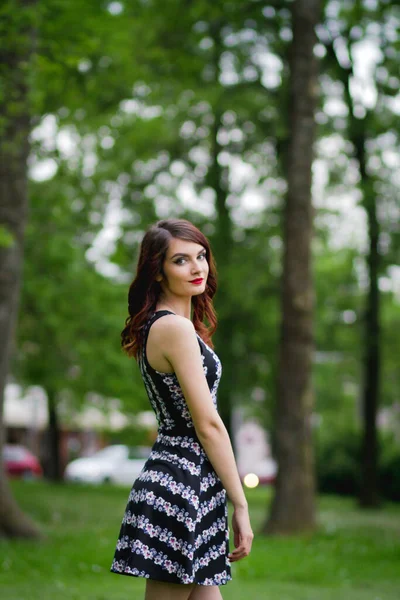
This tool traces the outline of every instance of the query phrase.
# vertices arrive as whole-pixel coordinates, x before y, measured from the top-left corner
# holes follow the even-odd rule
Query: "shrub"
[[[316,433],[315,439],[317,484],[319,492],[356,496],[359,491],[360,482],[361,440],[361,430],[351,425],[339,425],[331,422],[327,423],[324,422]],[[382,433],[379,437],[379,474],[380,492],[383,498],[393,501],[400,502],[400,445],[393,436]]]
[[[385,435],[382,439],[380,457],[380,486],[384,497],[393,501],[400,502],[400,446],[399,442],[395,440],[394,436]]]
[[[360,432],[353,427],[349,426],[343,426],[339,427],[331,423],[322,424],[317,432],[315,441],[316,457],[316,468],[318,491],[325,493],[332,493],[342,495],[357,495],[359,488],[360,435]]]

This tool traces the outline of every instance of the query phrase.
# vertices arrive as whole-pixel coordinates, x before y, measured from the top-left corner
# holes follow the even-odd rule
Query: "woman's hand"
[[[230,562],[235,562],[247,556],[250,552],[254,535],[251,527],[248,509],[244,507],[234,508],[232,519],[232,526],[234,534],[234,542],[235,550],[228,555]]]

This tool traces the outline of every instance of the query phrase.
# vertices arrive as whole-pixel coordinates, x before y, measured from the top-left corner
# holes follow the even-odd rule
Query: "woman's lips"
[[[202,284],[201,283],[203,282],[203,278],[198,278],[200,279],[196,279],[189,282],[196,285]]]

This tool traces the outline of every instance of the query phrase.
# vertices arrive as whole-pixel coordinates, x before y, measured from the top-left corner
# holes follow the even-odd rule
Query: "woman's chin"
[[[196,289],[193,293],[194,296],[201,295],[205,290],[205,286],[201,286],[201,288],[197,290]]]

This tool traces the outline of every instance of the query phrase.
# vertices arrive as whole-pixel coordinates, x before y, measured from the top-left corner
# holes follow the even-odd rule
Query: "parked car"
[[[64,478],[69,481],[91,483],[95,484],[106,483],[122,484],[131,485],[140,473],[150,453],[151,449],[143,446],[135,447],[130,447],[126,445],[118,444],[109,446],[88,457],[79,458],[70,462],[67,466],[64,473]]]
[[[27,448],[21,445],[13,444],[4,444],[2,455],[6,473],[11,477],[19,477],[29,479],[40,478],[43,474],[43,470],[37,457]]]

